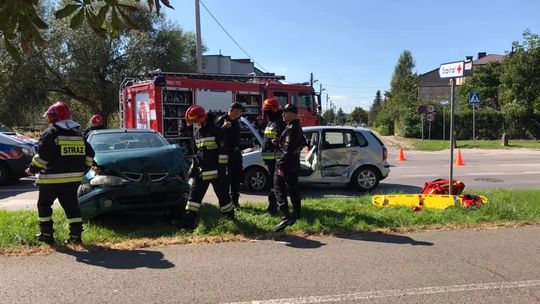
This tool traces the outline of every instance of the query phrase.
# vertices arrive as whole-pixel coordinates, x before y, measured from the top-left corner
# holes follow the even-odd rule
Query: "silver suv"
[[[299,182],[304,183],[349,184],[361,191],[370,191],[376,188],[381,180],[387,177],[390,171],[390,166],[387,162],[387,150],[382,142],[371,130],[363,128],[325,126],[303,127],[304,134],[308,143],[301,153],[301,169],[299,175]],[[261,191],[267,188],[269,175],[261,155],[262,138],[247,120],[242,119],[244,139],[252,135],[253,146],[245,150],[243,154],[244,180],[244,186],[250,191]]]

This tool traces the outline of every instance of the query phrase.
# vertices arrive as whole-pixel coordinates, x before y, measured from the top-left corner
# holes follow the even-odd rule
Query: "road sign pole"
[[[423,141],[424,139],[424,115],[422,112],[421,117],[421,135]]]
[[[453,191],[453,171],[454,149],[454,136],[455,138],[454,131],[454,96],[455,78],[450,78],[451,88],[450,113],[450,167],[450,175],[449,190],[449,194],[452,195]]]
[[[473,145],[475,145],[475,111],[476,105],[473,104]]]
[[[429,136],[428,134],[429,138],[428,136],[429,142],[431,139],[431,122],[429,122]]]
[[[443,143],[445,140],[445,107],[443,104]]]

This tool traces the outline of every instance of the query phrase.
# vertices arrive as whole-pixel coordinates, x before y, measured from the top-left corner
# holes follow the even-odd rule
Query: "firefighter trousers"
[[[292,206],[293,210],[292,218],[296,219],[300,218],[301,214],[301,195],[299,190],[298,181],[298,171],[285,171],[284,176],[280,176],[276,173],[274,177],[274,181],[275,193],[278,207],[283,219],[290,219],[291,217],[288,204],[287,196],[290,196]]]
[[[242,175],[243,167],[242,160],[243,160],[241,151],[233,151],[229,153],[228,162],[228,173],[230,188],[230,197],[233,204],[238,205],[240,184],[242,179]]]
[[[218,199],[221,212],[230,217],[234,217],[234,205],[231,201],[228,192],[227,176],[223,173],[219,173],[218,178],[210,180],[203,180],[202,177],[197,177],[191,187],[188,201],[185,207],[186,211],[181,220],[180,224],[180,228],[191,230],[195,228],[196,221],[199,210],[202,205],[202,201],[210,184],[211,184]]]
[[[276,160],[265,160],[265,163],[267,167],[269,174],[268,185],[269,183],[268,202],[268,206],[267,210],[271,212],[277,212],[277,204],[275,190],[274,183],[276,163]]]
[[[82,230],[82,221],[81,212],[79,208],[77,197],[77,190],[80,183],[61,183],[59,184],[54,184],[40,185],[37,205],[38,207],[38,218],[41,232],[46,235],[52,235],[53,231],[52,208],[54,201],[58,198],[60,205],[64,209],[70,228],[70,235],[80,237]]]

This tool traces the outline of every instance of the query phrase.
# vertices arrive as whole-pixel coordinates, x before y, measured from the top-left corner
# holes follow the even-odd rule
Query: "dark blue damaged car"
[[[89,219],[101,214],[116,211],[136,209],[171,208],[179,208],[187,199],[189,188],[185,175],[187,163],[184,159],[184,153],[178,145],[171,145],[158,133],[152,130],[134,129],[109,129],[92,131],[87,138],[96,153],[94,165],[84,177],[78,191],[78,199],[82,214],[84,219]]]

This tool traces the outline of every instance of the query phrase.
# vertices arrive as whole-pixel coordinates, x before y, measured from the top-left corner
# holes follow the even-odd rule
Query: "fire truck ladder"
[[[120,128],[126,128],[125,118],[126,118],[125,108],[124,103],[125,105],[125,99],[124,101],[125,95],[125,90],[126,86],[131,85],[136,80],[133,78],[126,78],[121,82],[119,92],[119,124]]]
[[[147,76],[151,78],[158,76],[172,76],[188,78],[193,79],[197,79],[216,80],[227,81],[248,82],[250,81],[258,83],[267,81],[272,82],[277,82],[280,80],[285,80],[285,76],[267,75],[255,75],[233,74],[217,74],[189,73],[165,72],[157,71],[148,72]]]

